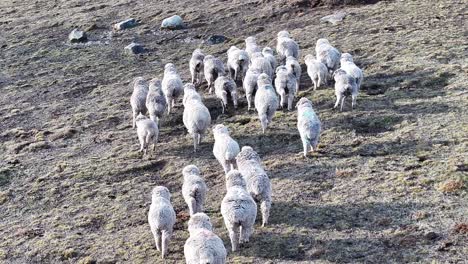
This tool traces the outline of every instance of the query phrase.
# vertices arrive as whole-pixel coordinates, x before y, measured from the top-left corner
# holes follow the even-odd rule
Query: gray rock
[[[128,54],[139,54],[144,52],[145,50],[143,46],[143,45],[136,43],[132,43],[125,47],[125,52]]]
[[[126,20],[125,20],[118,23],[114,24],[114,29],[117,30],[122,30],[134,27],[139,24],[138,23],[135,18],[131,18]]]
[[[74,29],[69,35],[68,37],[70,42],[72,43],[85,42],[87,41],[87,37],[86,33],[78,29]]]
[[[340,22],[345,18],[346,14],[346,13],[342,11],[338,11],[331,15],[326,16],[321,18],[320,21],[325,22],[329,22],[333,24],[334,25],[338,24]]]
[[[161,29],[171,29],[169,30],[183,29],[185,26],[181,17],[177,15],[173,15],[175,16],[172,16],[163,20],[161,25]]]
[[[219,44],[224,42],[228,40],[227,37],[226,37],[222,35],[211,35],[206,41],[207,44],[212,45]]]

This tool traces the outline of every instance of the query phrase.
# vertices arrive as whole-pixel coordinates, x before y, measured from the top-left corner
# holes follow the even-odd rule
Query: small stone
[[[131,18],[126,20],[125,20],[118,23],[114,24],[114,26],[113,26],[115,30],[122,30],[134,27],[138,24],[136,20],[137,19]]]
[[[346,13],[342,11],[340,11],[330,15],[326,16],[321,18],[320,21],[325,22],[329,22],[333,24],[334,25],[338,24],[340,22],[346,17]]]
[[[145,51],[144,47],[140,44],[136,43],[132,43],[125,47],[125,52],[129,54],[139,54],[144,52]]]
[[[74,29],[71,33],[70,31],[69,38],[68,36],[70,42],[72,43],[85,42],[87,41],[87,37],[86,33],[78,29]]]
[[[425,234],[425,238],[429,240],[433,240],[437,238],[438,238],[438,234],[434,232],[429,232]]]
[[[213,35],[209,37],[206,41],[207,44],[212,45],[219,44],[224,42],[228,40],[227,39],[225,36],[221,35]]]
[[[161,25],[161,29],[168,29],[172,30],[183,29],[185,26],[181,17],[177,15],[173,15],[175,16],[172,16],[163,20]]]

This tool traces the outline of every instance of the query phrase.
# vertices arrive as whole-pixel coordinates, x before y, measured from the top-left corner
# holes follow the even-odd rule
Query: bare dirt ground
[[[319,18],[336,11],[324,6],[311,8],[282,1],[190,1],[96,0],[24,1],[2,0],[0,4],[0,232],[0,263],[162,263],[147,222],[151,188],[156,185],[165,185],[171,190],[178,221],[166,263],[182,263],[183,245],[188,236],[186,229],[187,209],[181,196],[181,167],[193,163],[201,168],[210,190],[207,200],[207,212],[227,249],[230,263],[467,263],[468,250],[467,153],[468,127],[466,1],[448,0],[433,1],[413,0],[381,2],[372,5],[337,7],[349,14],[342,23],[336,26],[320,23]],[[319,152],[307,159],[302,158],[295,112],[278,111],[266,136],[262,134],[255,112],[247,112],[245,99],[241,100],[240,109],[221,116],[219,102],[205,94],[214,122],[228,124],[240,145],[251,145],[260,153],[271,179],[274,193],[270,225],[262,229],[258,223],[250,244],[233,254],[220,212],[220,203],[225,191],[223,170],[212,155],[213,137],[209,133],[198,154],[193,154],[191,142],[182,124],[182,107],[180,101],[174,115],[163,119],[157,153],[152,158],[140,157],[136,132],[131,129],[130,82],[135,76],[162,77],[164,63],[173,62],[178,66],[184,81],[189,81],[188,60],[196,47],[226,59],[225,51],[232,45],[244,47],[243,39],[254,34],[262,46],[275,46],[276,32],[286,28],[301,46],[301,57],[313,52],[317,38],[326,37],[340,50],[354,55],[356,63],[365,71],[364,84],[355,111],[333,112],[334,92],[330,86],[312,92],[306,90],[312,86],[304,67],[300,96],[311,98],[324,127]],[[158,29],[162,19],[174,14],[182,15],[188,26],[187,30],[162,31]],[[88,30],[89,44],[68,44],[66,35],[76,27]],[[112,24],[130,17],[141,20],[140,26],[120,32],[111,32]],[[123,48],[132,41],[143,43],[148,51],[136,57],[124,55]],[[212,34],[224,34],[230,40],[220,45],[207,45],[202,42]]]

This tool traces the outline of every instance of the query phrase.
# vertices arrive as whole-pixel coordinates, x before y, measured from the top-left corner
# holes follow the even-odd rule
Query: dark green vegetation
[[[258,224],[250,244],[237,253],[229,253],[229,263],[346,263],[463,262],[468,254],[467,156],[468,115],[466,23],[463,19],[465,1],[381,1],[374,5],[341,7],[349,15],[337,26],[320,23],[318,19],[335,11],[326,7],[306,8],[283,1],[176,1],[81,1],[19,1],[5,0],[0,2],[0,167],[0,263],[162,263],[146,220],[151,188],[156,185],[166,185],[171,191],[178,220],[167,263],[181,263],[186,232],[187,210],[181,195],[182,167],[191,163],[200,166],[210,190],[207,200],[207,212],[228,249],[230,245],[219,210],[225,187],[222,169],[212,155],[213,136],[208,134],[199,154],[193,155],[191,142],[182,124],[182,109],[180,101],[174,114],[163,120],[157,153],[149,158],[141,156],[135,131],[131,129],[130,82],[135,76],[162,77],[164,63],[175,62],[185,81],[189,81],[188,59],[197,46],[224,59],[230,45],[243,46],[243,38],[255,34],[261,46],[274,46],[277,31],[287,28],[301,46],[301,57],[314,51],[316,39],[326,37],[340,50],[353,54],[358,65],[364,69],[365,77],[357,108],[351,113],[349,101],[342,113],[331,110],[335,99],[333,89],[329,87],[310,92],[311,83],[304,70],[300,95],[310,97],[324,127],[318,153],[307,159],[302,158],[295,112],[278,112],[270,130],[263,136],[255,112],[247,113],[245,98],[240,103],[240,110],[222,115],[219,103],[205,94],[214,122],[228,124],[240,145],[251,145],[260,153],[271,179],[274,191],[270,225],[264,228]],[[187,22],[188,31],[158,31],[160,21],[177,13]],[[89,44],[67,44],[67,35],[75,26],[87,31]],[[131,17],[141,19],[141,25],[121,32],[111,32],[112,24]],[[144,44],[148,52],[134,57],[126,55],[123,48],[133,41]],[[210,36],[220,34],[229,38],[227,43],[211,46],[200,44]]]

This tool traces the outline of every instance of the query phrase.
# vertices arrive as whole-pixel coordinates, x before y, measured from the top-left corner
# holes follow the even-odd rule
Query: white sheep
[[[245,40],[246,47],[245,50],[248,54],[250,59],[251,58],[254,53],[261,52],[261,48],[256,44],[256,38],[252,36],[248,37]]]
[[[313,55],[309,54],[307,55],[306,55],[304,59],[307,66],[307,72],[312,81],[314,85],[314,90],[316,90],[322,83],[325,84],[327,79],[328,74],[328,70],[325,64],[316,59]]]
[[[209,93],[212,94],[213,90],[214,83],[217,78],[225,75],[225,68],[223,62],[219,59],[211,55],[207,55],[204,59],[204,73],[206,80],[208,84]]]
[[[348,75],[352,76],[355,80],[357,85],[357,89],[359,90],[363,80],[363,71],[358,67],[354,63],[352,55],[348,53],[342,53],[340,61],[341,65],[341,69],[345,71]]]
[[[158,186],[153,188],[152,193],[152,202],[149,210],[148,219],[149,224],[155,240],[157,250],[162,252],[162,258],[166,257],[171,236],[173,231],[173,227],[176,221],[176,215],[170,201],[171,196],[169,191],[166,187],[162,186]]]
[[[162,80],[162,89],[165,95],[166,99],[168,114],[171,114],[172,109],[175,105],[175,100],[182,94],[183,90],[183,84],[181,79],[174,64],[170,63],[165,65],[164,76]]]
[[[257,88],[257,83],[258,77],[261,73],[259,71],[255,69],[249,68],[246,73],[243,84],[243,88],[245,93],[248,105],[248,109],[250,112],[253,95],[254,96],[256,94]]]
[[[291,38],[288,31],[280,31],[277,35],[277,47],[276,49],[280,57],[280,61],[283,62],[287,57],[291,56],[297,59],[299,58],[299,47],[297,43]]]
[[[342,69],[338,69],[333,74],[335,82],[335,94],[337,99],[334,108],[335,108],[341,103],[340,111],[344,110],[343,109],[344,101],[346,97],[351,95],[352,99],[352,109],[355,106],[358,93],[358,89],[355,78],[349,75]]]
[[[249,66],[249,56],[247,52],[238,48],[235,46],[231,46],[227,52],[228,58],[227,64],[228,70],[232,79],[235,81],[237,81],[239,77],[243,80],[245,76],[247,70]]]
[[[246,189],[246,183],[241,173],[236,170],[231,170],[226,176],[226,187],[227,191],[221,203],[221,213],[224,219],[225,225],[229,233],[229,236],[231,241],[232,251],[237,251],[239,245],[248,242],[254,230],[254,225],[257,213],[257,205]]]
[[[269,47],[265,47],[262,51],[262,53],[264,57],[270,64],[272,69],[276,69],[277,67],[277,62],[275,57],[274,56],[273,50]]]
[[[321,128],[321,123],[318,117],[314,111],[312,106],[312,102],[307,98],[303,97],[297,102],[296,106],[298,110],[297,125],[298,130],[303,144],[303,154],[306,158],[309,149],[314,152],[317,148],[320,136]]]
[[[217,124],[213,129],[213,133],[215,141],[213,148],[213,153],[215,157],[222,166],[225,173],[227,173],[234,168],[235,164],[235,158],[240,150],[238,143],[231,137],[228,128],[221,124]]]
[[[316,54],[317,60],[318,60],[324,64],[325,64],[328,69],[329,73],[331,73],[338,69],[340,63],[340,59],[341,53],[335,48],[331,45],[327,39],[318,39],[316,45]]]
[[[271,66],[270,62],[265,58],[261,52],[257,52],[252,55],[251,59],[251,63],[249,67],[260,72],[260,73],[264,73],[268,75],[270,79],[274,79],[273,78],[274,69]]]
[[[286,67],[289,73],[293,74],[296,79],[296,85],[295,94],[297,95],[299,88],[300,81],[302,70],[300,65],[298,61],[295,57],[289,56],[287,57],[286,58]]]
[[[244,146],[241,151],[236,158],[238,169],[241,173],[246,181],[247,189],[250,194],[257,203],[260,203],[260,207],[262,215],[262,226],[265,226],[268,222],[270,212],[271,204],[271,184],[269,178],[262,165],[261,160],[258,154],[254,151],[252,147],[248,146]]]
[[[188,223],[188,228],[190,236],[186,241],[184,247],[184,253],[186,264],[225,264],[226,260],[227,252],[222,240],[214,233],[210,219],[205,213],[197,213],[192,215]]]
[[[201,176],[200,170],[194,165],[187,165],[182,171],[183,176],[184,180],[182,187],[182,191],[183,197],[189,208],[189,212],[191,216],[199,212],[203,212],[203,206],[207,189],[205,182]]]
[[[189,62],[189,67],[192,78],[192,84],[196,85],[200,85],[202,81],[202,77],[203,67],[204,67],[203,63],[205,56],[201,50],[199,49],[195,49],[192,54],[192,56]]]
[[[222,107],[222,113],[224,113],[226,108],[227,108],[228,102],[228,94],[231,99],[233,103],[234,108],[237,109],[238,104],[237,95],[237,85],[232,79],[225,76],[221,76],[216,79],[214,86],[215,86],[215,94],[218,99],[220,99]]]
[[[140,144],[140,149],[139,151],[144,153],[145,156],[147,153],[148,148],[150,144],[153,144],[153,151],[155,151],[155,147],[158,139],[159,131],[157,123],[140,113],[136,119],[136,121],[137,133]]]
[[[187,96],[186,100],[184,102],[183,122],[190,135],[192,135],[193,139],[194,148],[194,152],[196,152],[198,146],[201,142],[203,136],[206,132],[211,123],[211,118],[210,113],[207,107],[203,103],[200,96],[195,95],[191,91],[191,96]]]
[[[159,120],[163,115],[166,109],[167,105],[166,99],[162,89],[161,81],[158,79],[151,79],[149,87],[149,91],[146,98],[146,107],[149,113],[150,119],[159,124]]]
[[[130,99],[130,103],[132,108],[133,116],[133,123],[132,128],[135,128],[136,124],[136,119],[138,115],[138,114],[143,113],[141,114],[146,114],[147,110],[145,103],[146,103],[146,99],[148,92],[148,84],[144,78],[142,77],[136,77],[133,82],[133,91]]]
[[[255,107],[258,113],[259,118],[261,123],[263,134],[265,131],[268,126],[272,121],[272,119],[278,107],[278,98],[276,93],[271,83],[271,80],[267,74],[263,73],[259,75],[257,83],[258,88],[255,97]]]
[[[276,70],[275,88],[277,92],[280,96],[281,101],[280,102],[279,107],[282,108],[286,102],[287,97],[287,106],[288,110],[292,110],[294,97],[296,93],[296,85],[297,81],[295,76],[287,70],[286,66],[279,66]]]

